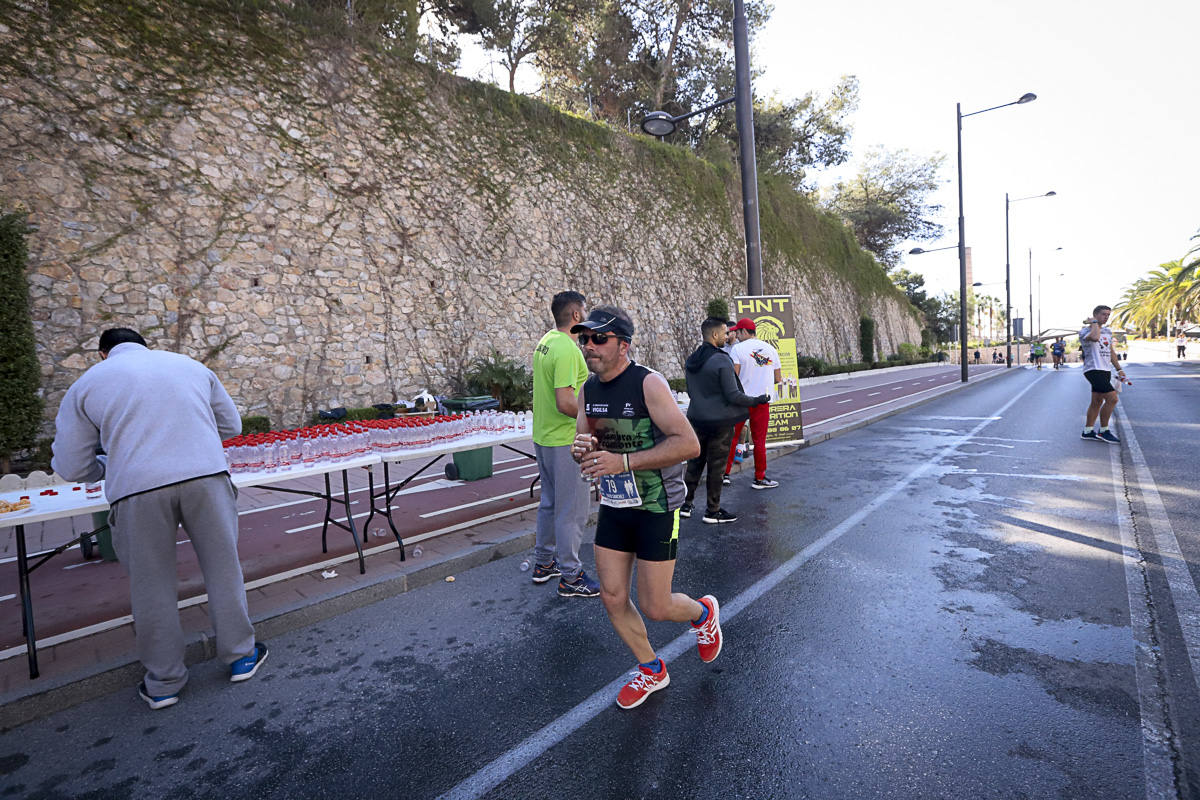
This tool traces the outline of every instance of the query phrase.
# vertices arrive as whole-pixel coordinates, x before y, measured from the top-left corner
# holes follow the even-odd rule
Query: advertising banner
[[[779,354],[782,379],[774,388],[767,439],[767,447],[803,442],[801,403],[798,383],[799,377],[796,356],[795,333],[792,299],[790,295],[744,296],[734,298],[734,320],[749,318],[755,322],[756,336],[773,346]]]

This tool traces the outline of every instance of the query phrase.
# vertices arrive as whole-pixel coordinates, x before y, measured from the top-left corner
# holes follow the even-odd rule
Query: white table
[[[271,472],[258,471],[238,473],[231,477],[238,488],[255,487],[323,499],[326,503],[322,535],[322,552],[327,552],[327,531],[331,524],[350,532],[357,552],[360,572],[365,574],[365,560],[350,507],[348,477],[348,470],[362,467],[369,470],[371,516],[379,512],[386,517],[400,546],[401,560],[405,558],[403,540],[393,521],[390,503],[402,488],[415,477],[447,454],[500,445],[530,458],[534,456],[511,447],[511,443],[529,438],[529,431],[512,431],[501,433],[482,433],[425,447],[383,453],[376,451],[359,456]],[[97,495],[88,496],[82,484],[60,484],[53,486],[19,490],[0,493],[0,499],[15,503],[21,496],[29,496],[32,505],[28,511],[0,515],[0,528],[14,527],[16,536],[18,576],[25,639],[31,679],[38,677],[37,652],[29,577],[32,571],[94,533],[88,532],[50,551],[38,554],[36,562],[30,566],[25,535],[25,525],[109,510],[110,506],[102,491]],[[432,460],[393,489],[389,489],[388,471],[390,464],[426,458]],[[276,484],[312,476],[324,476],[324,492],[280,486]],[[384,472],[384,491],[375,493],[373,467],[382,464]],[[338,471],[342,477],[340,499],[333,491],[330,476]],[[334,504],[345,508],[345,521],[334,519],[331,512]],[[385,498],[384,508],[375,508],[377,498]],[[40,495],[48,488],[58,493],[52,496]],[[365,542],[367,527],[365,523],[363,527]]]

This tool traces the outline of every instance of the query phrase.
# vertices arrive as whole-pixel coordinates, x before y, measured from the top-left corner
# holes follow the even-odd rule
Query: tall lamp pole
[[[959,235],[958,247],[960,282],[960,315],[961,381],[967,383],[968,377],[967,355],[968,349],[967,322],[967,301],[965,224],[963,192],[962,145],[962,120],[966,117],[977,115],[1008,106],[1027,103],[1037,99],[1034,93],[1027,93],[1014,101],[963,115],[960,103],[956,104],[956,124],[959,213],[958,217]]]
[[[1006,368],[1011,368],[1013,364],[1012,354],[1011,295],[1010,260],[1009,210],[1011,203],[1040,198],[1056,196],[1056,192],[1052,190],[1040,195],[1036,195],[1009,200],[1009,195],[1006,191],[1005,200],[1006,204],[1005,213],[1006,269],[1005,273],[1006,297]],[[1032,318],[1029,323],[1032,327]]]
[[[745,237],[746,241],[747,295],[759,295],[763,293],[759,212],[752,97],[750,77],[747,23],[743,0],[734,1],[735,95],[698,110],[675,116],[663,111],[650,112],[641,122],[641,129],[649,135],[661,137],[669,135],[676,130],[678,123],[691,117],[734,103],[738,134]]]

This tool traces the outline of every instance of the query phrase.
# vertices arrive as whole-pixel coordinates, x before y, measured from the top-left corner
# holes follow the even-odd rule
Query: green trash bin
[[[111,530],[109,524],[109,511],[92,512],[93,533],[95,537],[101,559],[105,561],[116,562],[118,558],[112,545]]]
[[[445,466],[445,473],[448,479],[470,481],[491,477],[493,474],[492,447],[487,447],[468,451],[457,452],[453,454],[453,462]],[[443,406],[451,413],[495,409],[499,407],[499,401],[489,395],[480,396],[449,398],[441,401]]]

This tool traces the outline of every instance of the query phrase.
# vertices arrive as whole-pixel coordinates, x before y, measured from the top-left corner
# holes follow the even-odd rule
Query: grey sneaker
[[[758,490],[775,488],[779,486],[778,482],[765,477],[764,478],[755,480],[752,484],[752,488]]]
[[[735,521],[739,518],[735,515],[723,509],[719,509],[713,513],[706,512],[702,518],[703,522],[709,524],[730,523]]]
[[[681,518],[689,518],[693,515],[694,508],[693,504],[689,502],[685,502],[679,509],[679,514]]]
[[[565,597],[595,597],[600,595],[600,588],[598,582],[586,575],[586,572],[582,571],[574,581],[568,581],[564,578],[560,579],[558,587],[558,595]]]
[[[1119,444],[1121,439],[1109,430],[1105,430],[1097,434],[1098,439],[1111,444]]]
[[[722,479],[722,483],[725,487],[731,485],[731,479],[729,474],[725,474]]]
[[[1095,430],[1090,429],[1082,432],[1081,435],[1081,439],[1086,440],[1090,440],[1095,441],[1099,440],[1099,436]]]

